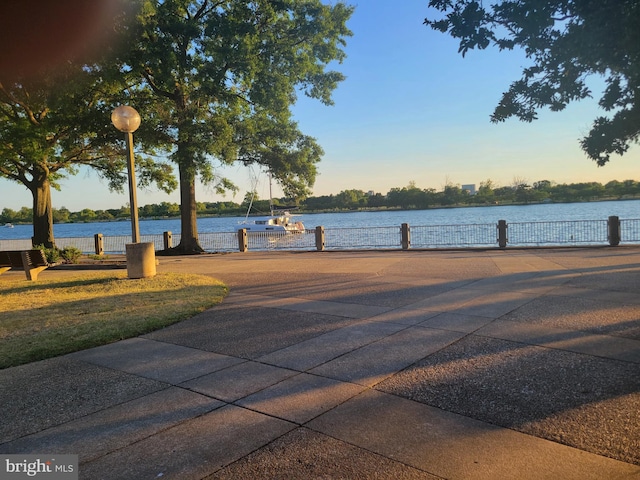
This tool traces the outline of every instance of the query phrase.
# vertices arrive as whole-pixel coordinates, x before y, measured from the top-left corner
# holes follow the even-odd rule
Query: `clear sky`
[[[501,95],[529,63],[520,52],[499,52],[495,49],[469,52],[464,59],[458,54],[455,40],[422,25],[429,12],[426,0],[351,0],[357,8],[348,25],[354,34],[348,41],[346,61],[336,67],[348,77],[334,93],[335,106],[327,106],[301,96],[293,111],[302,132],[316,138],[325,151],[312,195],[336,194],[345,189],[371,190],[385,194],[393,187],[403,187],[413,181],[420,188],[442,189],[445,184],[477,184],[488,179],[501,186],[511,185],[515,178],[532,182],[545,179],[561,183],[639,179],[640,146],[635,145],[622,157],[614,157],[606,167],[597,167],[580,149],[578,140],[587,133],[594,118],[603,113],[596,106],[604,84],[598,79],[592,80],[594,99],[575,103],[561,113],[542,111],[537,121],[527,124],[514,119],[498,124],[490,123],[489,118]],[[118,208],[128,203],[128,193],[111,193],[95,173],[88,170],[62,182],[62,192],[52,191],[53,207],[73,210]],[[197,201],[231,200],[240,203],[252,184],[249,168],[239,166],[220,170],[241,188],[236,195],[219,196],[201,185],[197,190]],[[25,187],[0,179],[0,209],[31,206],[31,196]],[[179,202],[177,192],[171,195],[156,191],[138,191],[138,204]],[[258,188],[259,198],[268,198],[267,176],[262,175]],[[274,187],[274,196],[281,196],[280,190]]]

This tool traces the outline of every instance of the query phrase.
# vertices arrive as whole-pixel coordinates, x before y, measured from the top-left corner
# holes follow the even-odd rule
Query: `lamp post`
[[[133,146],[133,133],[139,128],[141,121],[140,116],[136,110],[129,106],[119,106],[112,111],[111,121],[118,130],[126,134],[127,152],[128,157],[127,161],[132,231],[132,244],[126,244],[127,269],[129,278],[136,279],[155,276],[156,270],[155,250],[153,242],[140,243],[136,189]]]
[[[111,115],[111,120],[116,129],[126,134],[127,154],[128,158],[127,163],[129,186],[130,205],[132,230],[132,243],[140,243],[136,189],[133,144],[133,133],[139,128],[141,121],[140,116],[136,110],[129,106],[120,106],[115,108]]]

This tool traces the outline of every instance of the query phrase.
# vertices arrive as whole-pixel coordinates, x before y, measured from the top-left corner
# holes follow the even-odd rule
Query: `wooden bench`
[[[45,269],[49,267],[47,260],[43,251],[38,249],[14,251],[0,251],[0,274],[5,272],[10,269],[24,269],[27,279],[33,281],[37,280],[38,274]]]

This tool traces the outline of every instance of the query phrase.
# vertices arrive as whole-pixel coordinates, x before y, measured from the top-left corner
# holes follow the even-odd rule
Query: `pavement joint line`
[[[316,419],[354,398],[363,392],[359,392],[359,393],[337,404],[309,419],[302,422],[298,422],[294,420],[281,417],[277,415],[244,405],[236,403],[243,399],[239,399],[233,402],[227,402],[227,404],[273,418],[294,424],[297,427],[303,427],[307,424]],[[319,375],[315,376],[335,380],[328,377],[324,377]],[[343,383],[352,383],[350,382],[340,382]],[[301,372],[302,374],[307,372]]]
[[[504,336],[492,335],[488,333],[484,334],[479,331],[484,329],[490,325],[499,322],[507,322],[516,325],[520,324],[521,322],[500,318],[496,318],[491,322],[477,329],[473,334],[479,337],[501,340],[505,340],[511,342],[529,346],[533,346],[553,350],[583,355],[600,358],[607,360],[618,361],[633,364],[640,364],[640,360],[636,361],[619,358],[610,355],[608,356],[591,352],[587,352],[576,349],[557,347],[550,345],[511,338]],[[630,342],[636,342],[640,351],[640,340],[629,339],[620,336],[601,334],[579,330],[560,329],[552,327],[545,326],[545,329],[569,335],[573,334],[576,338],[580,336],[587,337],[587,336],[605,339],[609,338],[613,340],[618,339],[626,340]]]

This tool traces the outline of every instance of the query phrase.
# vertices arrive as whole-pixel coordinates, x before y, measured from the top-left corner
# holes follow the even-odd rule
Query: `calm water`
[[[526,205],[522,206],[504,206],[474,207],[405,211],[359,212],[320,214],[305,214],[295,218],[302,221],[308,229],[321,225],[327,228],[349,228],[398,226],[404,223],[414,226],[437,225],[496,224],[498,220],[505,220],[509,223],[553,221],[592,220],[605,220],[612,215],[616,215],[623,219],[640,219],[640,200],[583,203]],[[128,220],[118,222],[100,222],[81,224],[54,224],[54,233],[57,238],[74,237],[91,237],[98,232],[106,236],[131,235],[131,225]],[[215,232],[233,232],[244,217],[226,217],[222,218],[198,218],[198,229],[200,233]],[[180,234],[180,219],[169,220],[140,220],[140,235],[160,234],[168,230]],[[29,239],[33,234],[32,225],[17,225],[12,228],[0,227],[0,239]]]

